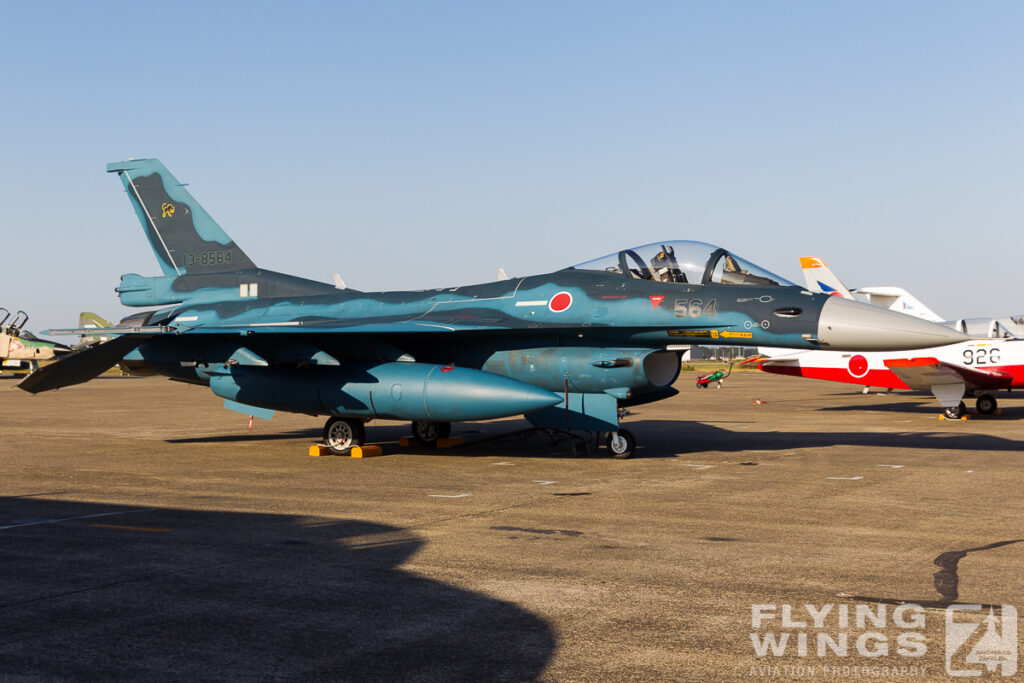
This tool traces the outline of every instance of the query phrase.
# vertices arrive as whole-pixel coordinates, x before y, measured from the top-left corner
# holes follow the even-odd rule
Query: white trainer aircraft
[[[963,319],[944,323],[976,339],[947,346],[896,352],[847,353],[836,351],[799,351],[761,347],[758,365],[765,372],[861,385],[866,393],[873,387],[895,390],[930,391],[938,400],[947,418],[958,419],[967,410],[962,398],[969,396],[976,397],[976,410],[985,415],[997,410],[996,391],[1024,386],[1024,315],[996,319]],[[800,261],[809,290],[855,300],[854,293],[864,295],[868,302],[935,322],[944,320],[905,290],[897,287],[872,287],[849,290],[819,257],[802,257]]]

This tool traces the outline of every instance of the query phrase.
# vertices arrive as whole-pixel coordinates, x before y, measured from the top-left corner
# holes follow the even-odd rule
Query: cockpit
[[[653,243],[620,251],[603,257],[572,266],[573,269],[599,271],[620,274],[631,278],[681,284],[716,284],[774,286],[797,286],[791,282],[715,245],[693,241],[670,241]]]
[[[986,338],[1019,339],[1024,338],[1024,316],[1012,316],[998,319],[983,318],[963,319],[942,323],[973,338]]]

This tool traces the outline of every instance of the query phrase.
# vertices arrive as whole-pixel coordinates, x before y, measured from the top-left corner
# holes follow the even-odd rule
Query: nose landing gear
[[[943,414],[946,419],[957,420],[961,418],[966,412],[966,404],[962,401],[956,406],[948,407],[944,409]]]
[[[636,447],[636,440],[632,433],[624,429],[619,429],[618,431],[609,433],[606,444],[609,451],[615,459],[626,459],[632,456]]]

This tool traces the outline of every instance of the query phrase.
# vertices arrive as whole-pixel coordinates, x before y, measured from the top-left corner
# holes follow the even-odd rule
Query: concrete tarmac
[[[862,395],[857,387],[751,373],[733,374],[722,389],[696,390],[691,373],[681,376],[678,397],[634,409],[625,422],[640,444],[631,460],[572,454],[572,444],[536,436],[439,451],[399,448],[408,424],[371,422],[367,437],[385,449],[379,458],[308,457],[307,448],[319,439],[323,419],[283,414],[247,430],[248,417],[224,410],[208,390],[157,379],[109,378],[33,397],[0,380],[0,680],[234,680],[543,681],[886,680],[942,680],[952,671],[977,670],[991,605],[996,634],[1009,637],[1008,604],[1024,610],[1024,469],[1024,400],[1001,393],[999,417],[941,422],[934,398],[913,394]],[[522,419],[455,425],[454,434],[475,441],[526,427]],[[952,614],[959,625],[946,629],[949,603],[983,605]],[[786,647],[774,655],[763,643],[787,633]]]

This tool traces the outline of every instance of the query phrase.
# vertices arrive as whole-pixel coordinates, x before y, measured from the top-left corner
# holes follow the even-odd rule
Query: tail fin
[[[858,293],[866,296],[869,303],[895,311],[903,313],[932,322],[943,322],[943,318],[930,309],[904,289],[896,287],[868,287],[854,290]]]
[[[801,257],[800,261],[808,289],[854,300],[853,292],[867,297],[868,303],[933,322],[941,322],[945,320],[902,288],[894,287],[871,287],[849,290],[819,257]]]
[[[96,314],[91,312],[81,312],[79,318],[79,328],[83,331],[79,345],[92,346],[112,339],[114,335],[104,334],[102,330],[108,328],[112,328],[113,324]],[[95,330],[95,333],[83,332],[86,330]]]
[[[175,276],[228,272],[257,267],[158,159],[138,159],[107,164],[107,171],[118,173],[165,276]]]
[[[79,319],[79,328],[96,328],[98,329],[113,327],[113,324],[93,312],[81,312]]]
[[[839,279],[835,276],[822,259],[815,257],[800,257],[800,262],[808,289],[813,292],[818,292],[853,300],[854,296]]]

